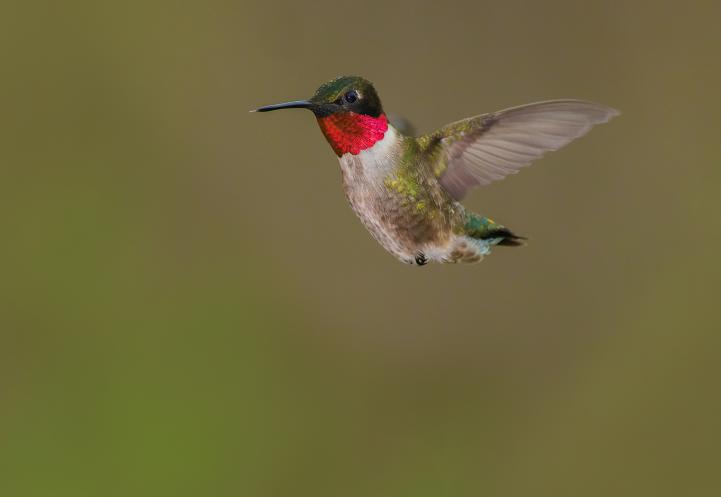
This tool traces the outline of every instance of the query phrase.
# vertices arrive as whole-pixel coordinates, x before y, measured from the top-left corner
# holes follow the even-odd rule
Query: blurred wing
[[[404,135],[409,136],[415,136],[415,128],[411,122],[407,119],[401,116],[395,114],[389,113],[387,116],[388,120],[393,127],[398,131]]]
[[[428,153],[435,155],[435,172],[444,188],[456,199],[461,199],[469,188],[483,186],[516,173],[522,168],[529,165],[548,151],[556,150],[587,133],[594,125],[606,122],[620,113],[614,109],[595,103],[577,100],[557,100],[530,104],[470,118],[454,123],[420,139]]]

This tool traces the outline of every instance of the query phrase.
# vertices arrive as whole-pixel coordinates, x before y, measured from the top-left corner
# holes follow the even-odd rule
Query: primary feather
[[[594,125],[606,122],[620,113],[614,109],[597,103],[578,100],[556,100],[530,104],[469,118],[450,124],[431,134],[419,139],[426,147],[429,153],[437,156],[435,172],[444,188],[456,199],[461,199],[471,187],[483,186],[517,172],[541,157],[545,152],[556,150],[587,133]]]

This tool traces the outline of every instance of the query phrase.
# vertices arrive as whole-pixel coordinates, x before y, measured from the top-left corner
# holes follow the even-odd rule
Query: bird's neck
[[[351,112],[340,112],[317,119],[322,132],[338,157],[348,153],[355,155],[374,146],[378,142],[382,140],[388,128],[388,122],[385,114],[381,114],[377,117]]]
[[[399,159],[403,150],[403,138],[390,123],[383,137],[370,147],[355,154],[348,152],[339,157],[344,183],[350,184],[364,188],[377,187],[382,190],[385,181],[394,174],[399,165]]]

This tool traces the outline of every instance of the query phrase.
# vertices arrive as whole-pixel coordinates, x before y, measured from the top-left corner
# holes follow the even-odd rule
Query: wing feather
[[[604,123],[620,113],[614,109],[597,103],[578,100],[556,100],[530,104],[470,118],[451,124],[432,134],[420,139],[427,144],[430,153],[439,153],[440,167],[436,170],[441,184],[457,199],[461,199],[469,188],[483,186],[517,172],[543,156],[546,152],[556,150],[587,133],[594,125]]]

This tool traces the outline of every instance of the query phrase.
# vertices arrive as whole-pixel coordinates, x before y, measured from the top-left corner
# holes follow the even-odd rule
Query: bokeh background
[[[426,2],[157,2],[137,2],[11,2],[3,7],[0,49],[3,53],[0,209],[2,277],[0,307],[0,497],[444,496],[721,496],[721,307],[721,194],[719,2],[504,1]],[[462,117],[543,99],[571,97],[595,100],[621,109],[624,115],[517,176],[471,193],[466,205],[532,238],[525,249],[498,249],[480,265],[409,267],[387,255],[358,222],[343,198],[336,159],[307,112],[248,114],[254,106],[310,96],[319,83],[341,74],[361,74],[375,82],[387,110],[406,117],[423,133]]]

